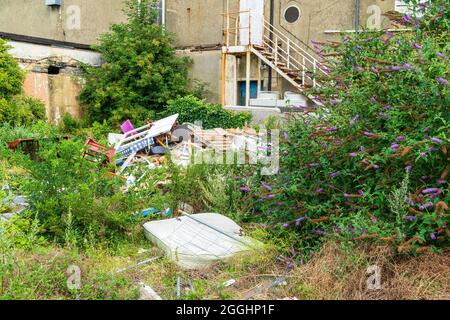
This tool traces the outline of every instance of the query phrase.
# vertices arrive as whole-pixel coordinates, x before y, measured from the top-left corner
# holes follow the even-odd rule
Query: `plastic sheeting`
[[[222,215],[214,213],[203,213],[172,219],[148,222],[144,224],[144,228],[146,236],[153,244],[164,250],[168,257],[175,262],[182,268],[191,269],[204,267],[213,262],[226,259],[240,252],[250,250],[257,247],[259,243],[251,239],[241,235],[241,228],[234,222],[230,219]]]

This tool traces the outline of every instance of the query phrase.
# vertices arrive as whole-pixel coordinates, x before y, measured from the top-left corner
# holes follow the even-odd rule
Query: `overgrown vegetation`
[[[169,101],[166,111],[166,115],[179,114],[179,120],[182,124],[187,122],[192,123],[201,122],[203,129],[224,128],[241,128],[250,123],[251,119],[251,114],[242,112],[234,112],[224,109],[221,105],[208,103],[192,95],[189,95]]]
[[[258,297],[282,297],[294,295],[301,299],[434,298],[448,297],[449,201],[448,167],[449,125],[449,54],[448,33],[450,5],[441,0],[425,5],[423,18],[404,16],[403,21],[414,32],[393,34],[384,32],[346,36],[342,44],[317,44],[328,61],[331,74],[315,98],[327,105],[326,110],[314,111],[317,117],[310,117],[311,109],[295,113],[281,136],[281,172],[275,176],[261,176],[255,166],[194,165],[184,169],[173,164],[168,156],[165,165],[152,170],[144,169],[141,182],[127,189],[127,181],[110,174],[112,168],[83,160],[84,140],[89,136],[106,145],[106,133],[127,117],[138,121],[161,114],[180,113],[180,122],[202,121],[205,128],[243,127],[250,119],[248,114],[233,114],[188,94],[182,89],[175,95],[169,94],[164,77],[180,71],[183,82],[186,63],[174,57],[169,37],[160,27],[152,25],[153,13],[141,7],[130,5],[131,22],[114,26],[111,34],[105,36],[102,43],[107,62],[103,70],[88,69],[88,84],[83,96],[93,102],[90,121],[100,120],[87,129],[83,123],[66,115],[58,128],[28,118],[0,126],[0,188],[7,187],[13,195],[28,195],[29,209],[7,222],[0,222],[0,299],[74,299],[78,294],[67,289],[65,271],[68,265],[79,265],[83,272],[83,283],[78,295],[84,299],[137,299],[137,279],[150,285],[165,298],[177,299],[175,288],[178,275],[186,285],[180,299],[221,299],[242,298],[264,280],[272,281],[276,275],[287,277],[287,285],[262,293]],[[262,252],[215,265],[202,273],[180,271],[165,258],[136,270],[120,274],[114,272],[137,261],[160,254],[144,239],[141,227],[146,220],[167,218],[162,214],[143,218],[144,208],[175,209],[186,202],[197,212],[217,212],[233,218],[252,236],[268,244]],[[0,89],[9,105],[21,92],[21,74],[8,56],[0,53]],[[368,266],[375,264],[385,269],[390,279],[374,298],[360,287]],[[37,138],[41,142],[37,161],[32,161],[27,155],[9,150],[4,143],[18,138]],[[227,288],[222,284],[232,278],[237,280],[235,287]],[[272,118],[265,123],[271,128],[283,126]],[[12,209],[0,201],[0,214]],[[145,37],[130,36],[131,31],[142,31]],[[4,188],[0,190],[0,199],[10,198]],[[411,255],[396,261],[399,253]],[[128,58],[134,65],[126,68]],[[161,86],[161,92],[149,90]]]
[[[24,73],[20,68],[16,60],[7,52],[8,47],[5,41],[0,38],[0,123],[10,123],[13,125],[20,125],[29,124],[41,119],[44,119],[45,115],[44,106],[40,101],[24,96],[22,90],[23,82],[25,77]]]
[[[345,36],[342,44],[322,45],[320,54],[338,58],[328,59],[328,67],[332,72],[315,99],[327,104],[327,109],[318,112],[319,118],[308,117],[309,110],[301,111],[302,116],[292,121],[283,138],[281,174],[274,179],[263,179],[256,177],[250,186],[255,205],[247,220],[267,223],[277,237],[284,235],[291,240],[294,256],[309,256],[310,250],[317,250],[324,238],[359,239],[393,243],[400,252],[419,252],[429,248],[448,250],[450,233],[448,168],[450,86],[448,81],[450,68],[448,33],[450,6],[447,0],[424,4],[429,7],[422,19],[406,15],[402,21],[414,31],[406,33],[379,32]]]

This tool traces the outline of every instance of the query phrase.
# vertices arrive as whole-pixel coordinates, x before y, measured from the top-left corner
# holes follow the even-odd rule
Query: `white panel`
[[[252,44],[261,45],[263,42],[263,33],[264,11],[264,0],[241,0],[240,3],[240,45],[247,45]]]

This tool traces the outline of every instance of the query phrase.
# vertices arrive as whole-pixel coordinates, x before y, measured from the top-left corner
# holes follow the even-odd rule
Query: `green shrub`
[[[400,252],[413,251],[421,247],[448,248],[450,231],[448,166],[450,86],[449,45],[447,40],[450,15],[450,5],[446,0],[431,4],[421,21],[406,15],[404,19],[415,32],[393,34],[389,32],[367,33],[345,36],[341,45],[323,48],[323,53],[338,58],[327,60],[331,71],[330,78],[316,94],[316,99],[327,105],[327,111],[317,110],[318,118],[305,115],[293,121],[282,139],[281,154],[281,173],[273,178],[256,178],[247,193],[253,197],[255,204],[247,219],[267,224],[275,236],[289,239],[295,255],[308,256],[308,251],[317,249],[326,236],[351,239],[368,237],[383,242],[390,238]]]
[[[117,125],[130,118],[137,126],[148,119],[155,119],[157,112],[161,112],[169,99],[188,93],[188,68],[191,62],[189,58],[177,56],[173,41],[173,36],[161,26],[155,23],[155,12],[150,0],[144,0],[137,3],[133,1],[127,1],[127,9],[128,23],[113,24],[110,32],[100,36],[100,44],[94,47],[101,54],[105,62],[100,68],[85,66],[85,73],[86,84],[80,95],[81,100],[86,106],[90,122],[107,120],[111,124]]]
[[[17,62],[8,52],[8,47],[6,43],[7,42],[0,38],[0,99],[8,99],[15,95],[21,94],[22,90],[22,84],[24,80],[24,73],[20,68]]]
[[[39,101],[32,98],[21,96],[16,96],[8,100],[0,98],[0,122],[9,123],[15,126],[26,125],[45,119],[45,108],[42,102]]]
[[[98,165],[83,159],[84,141],[76,140],[65,140],[49,146],[39,154],[42,161],[29,164],[30,177],[24,188],[29,197],[31,211],[37,214],[45,235],[58,241],[64,243],[69,237],[72,242],[82,243],[82,239],[89,239],[93,238],[100,242],[113,240],[124,237],[132,228],[135,222],[132,214],[137,208],[138,199],[132,194],[125,194],[119,191],[124,182],[117,178],[111,177],[108,173],[109,168],[100,169]]]
[[[193,123],[200,121],[204,129],[221,128],[241,128],[251,121],[251,114],[242,112],[236,113],[225,109],[220,105],[207,103],[203,100],[191,95],[188,96],[182,97],[169,101],[166,112],[167,115],[179,113],[179,121],[182,123],[188,122]]]
[[[45,109],[43,104],[39,101],[22,95],[22,87],[24,79],[24,73],[15,59],[7,52],[8,48],[5,41],[0,38],[0,123],[10,123],[14,125],[20,125],[29,124],[45,118]]]

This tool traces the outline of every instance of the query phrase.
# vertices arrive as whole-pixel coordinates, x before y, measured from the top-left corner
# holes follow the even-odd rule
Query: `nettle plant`
[[[284,134],[282,149],[282,167],[280,175],[271,181],[256,182],[247,193],[255,192],[253,196],[258,198],[249,219],[269,222],[268,224],[275,232],[289,234],[295,242],[293,253],[298,247],[307,251],[318,246],[325,235],[359,240],[367,238],[395,243],[399,252],[420,251],[430,248],[449,247],[450,221],[448,208],[450,197],[448,178],[449,164],[449,126],[450,86],[448,29],[450,24],[450,4],[445,0],[418,6],[421,18],[407,14],[399,19],[412,32],[396,33],[385,31],[346,35],[341,43],[315,43],[331,73],[315,96],[326,107],[311,116],[311,111],[305,108]]]

